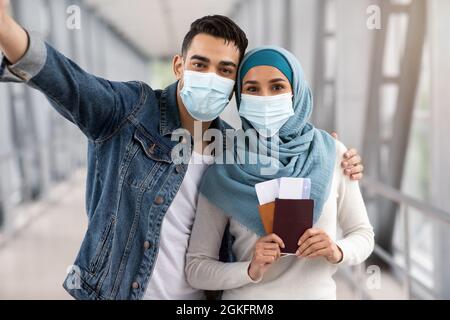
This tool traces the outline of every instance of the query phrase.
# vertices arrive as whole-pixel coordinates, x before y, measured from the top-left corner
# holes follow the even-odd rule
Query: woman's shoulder
[[[343,170],[341,170],[341,164],[344,159],[344,155],[347,151],[348,150],[346,146],[340,141],[336,139],[335,140],[335,147],[336,145],[335,152],[335,166],[334,171],[340,181],[344,176]]]
[[[328,148],[329,151],[335,149],[335,152],[336,160],[342,159],[344,155],[344,154],[347,150],[346,146],[339,140],[333,137],[326,131],[321,129],[317,129],[317,130],[322,136],[324,140],[323,140],[325,144],[326,145],[330,147],[333,143],[335,147],[336,148]],[[328,154],[327,154],[327,156],[332,156]],[[342,160],[338,162],[340,163]]]
[[[336,151],[336,156],[338,160],[342,160],[344,156],[345,152],[347,152],[348,149],[347,148],[340,140],[335,139]]]

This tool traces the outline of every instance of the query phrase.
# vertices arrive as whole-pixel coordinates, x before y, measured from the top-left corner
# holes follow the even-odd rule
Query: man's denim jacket
[[[163,90],[154,90],[142,82],[114,82],[96,77],[84,71],[73,62],[47,44],[38,36],[30,33],[28,50],[23,58],[12,66],[3,57],[0,69],[0,82],[23,82],[44,93],[54,108],[64,117],[78,126],[88,138],[88,153],[86,195],[86,206],[88,217],[88,228],[74,264],[63,285],[72,296],[78,299],[141,299],[144,294],[157,258],[162,221],[182,182],[187,168],[187,164],[174,164],[171,155],[172,148],[179,142],[170,140],[172,132],[181,127],[176,95],[177,82]],[[230,126],[218,118],[212,126],[223,131]]]

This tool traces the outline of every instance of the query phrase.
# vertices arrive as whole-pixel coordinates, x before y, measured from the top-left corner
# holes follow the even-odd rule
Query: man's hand
[[[23,28],[19,25],[10,17],[8,15],[7,11],[9,3],[9,0],[0,0],[0,51],[5,55],[9,62],[13,64],[20,60],[26,52],[28,45],[28,38],[27,34]]]
[[[362,180],[364,168],[362,164],[362,159],[357,150],[353,148],[351,148],[344,154],[344,158],[342,162],[341,161],[341,166],[344,171],[345,175],[350,177],[350,179],[355,180]],[[337,133],[333,132],[331,135],[336,139],[338,139]]]
[[[0,0],[0,14],[5,13],[9,5],[9,0]]]
[[[261,238],[256,242],[253,258],[249,266],[248,273],[252,280],[256,281],[262,278],[264,274],[271,265],[277,260],[278,260],[281,254],[280,248],[284,248],[284,244],[282,240],[276,234],[272,234]]]
[[[9,0],[0,0],[0,19],[3,19],[5,15],[6,16],[9,4]]]
[[[324,257],[331,263],[338,263],[342,260],[343,256],[342,252],[340,249],[324,230],[320,229],[311,228],[306,231],[300,238],[298,242],[299,247],[296,253],[297,256],[309,258]]]

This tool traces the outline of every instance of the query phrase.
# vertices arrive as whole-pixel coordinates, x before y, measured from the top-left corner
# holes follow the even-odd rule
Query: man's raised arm
[[[67,119],[76,124],[91,140],[105,139],[117,132],[126,117],[143,101],[144,89],[143,84],[136,82],[115,82],[106,80],[87,73],[72,61],[43,41],[40,36],[33,33],[27,33],[7,12],[9,0],[0,0],[0,50],[4,56],[0,61],[0,82],[23,82],[44,93],[54,108]]]
[[[24,29],[15,22],[7,13],[7,9],[9,0],[0,0],[0,51],[3,52],[8,61],[13,64],[20,60],[26,52],[28,45],[28,38],[27,34]]]

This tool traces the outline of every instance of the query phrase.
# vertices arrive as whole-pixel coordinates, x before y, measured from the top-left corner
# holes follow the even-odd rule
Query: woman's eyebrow
[[[270,83],[283,82],[287,82],[285,79],[281,78],[275,78],[277,79],[273,79],[268,82]]]
[[[258,81],[252,80],[248,80],[244,82],[244,85],[249,84],[258,84]]]

